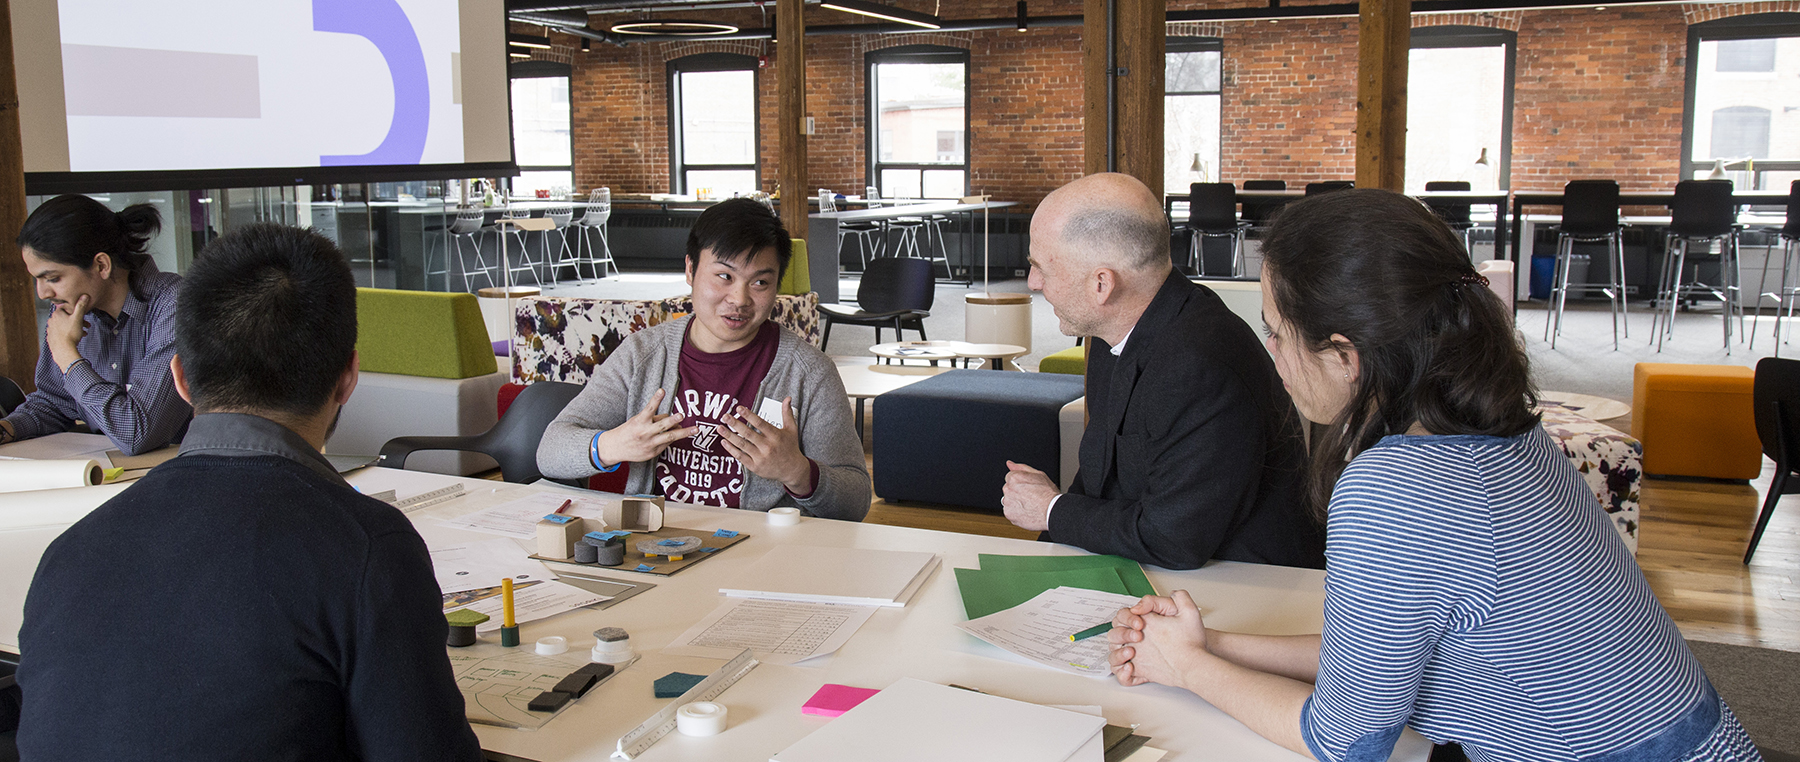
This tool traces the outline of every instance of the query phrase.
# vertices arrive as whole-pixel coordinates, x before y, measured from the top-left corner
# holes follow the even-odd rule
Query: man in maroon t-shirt
[[[736,412],[753,404],[777,351],[780,327],[765,321],[747,345],[716,354],[700,350],[693,341],[693,334],[704,328],[700,320],[692,323],[680,352],[678,388],[670,410],[694,433],[670,443],[656,463],[656,483],[666,497],[678,501],[737,508],[743,485],[743,466],[726,447],[732,424],[742,425]]]

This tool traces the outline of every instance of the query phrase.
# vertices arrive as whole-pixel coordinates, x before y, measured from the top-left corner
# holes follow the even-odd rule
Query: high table
[[[1465,202],[1475,206],[1492,206],[1496,209],[1495,232],[1495,258],[1502,258],[1508,244],[1507,191],[1428,191],[1408,195],[1423,202],[1431,200]],[[1305,197],[1303,189],[1275,190],[1240,190],[1235,193],[1240,202],[1260,202],[1282,204],[1293,202]],[[1173,208],[1176,203],[1188,201],[1188,194],[1165,194],[1164,199],[1165,212],[1174,224]],[[1518,233],[1516,223],[1512,231],[1512,239],[1516,241]],[[1517,247],[1514,243],[1512,260],[1517,261]],[[1513,213],[1516,218],[1518,207],[1515,202]]]
[[[741,577],[760,556],[786,544],[934,552],[943,562],[906,607],[879,610],[837,654],[818,658],[819,667],[760,665],[715,700],[729,708],[729,727],[721,735],[697,738],[671,733],[639,758],[646,760],[765,760],[831,720],[802,714],[799,707],[825,682],[881,689],[903,676],[968,686],[1009,698],[1045,704],[1099,705],[1111,723],[1131,725],[1176,759],[1300,760],[1186,691],[1157,685],[1124,688],[1113,681],[1064,673],[1025,663],[954,628],[964,615],[952,568],[978,566],[977,553],[1073,555],[1081,550],[1047,543],[810,518],[792,527],[769,526],[763,513],[669,505],[666,525],[708,531],[722,528],[742,532],[749,538],[701,564],[667,578],[608,570],[600,575],[654,583],[658,587],[603,611],[584,609],[520,626],[522,644],[553,634],[567,637],[572,653],[591,647],[593,630],[605,626],[625,627],[642,658],[534,733],[476,725],[484,750],[544,762],[606,759],[619,738],[667,704],[652,697],[651,681],[673,670],[705,675],[720,666],[718,661],[663,655],[658,651],[721,603],[717,588]],[[1235,631],[1280,634],[1317,633],[1322,626],[1322,571],[1215,561],[1199,571],[1175,572],[1145,567],[1158,590],[1188,589],[1205,610],[1209,626]],[[366,493],[395,488],[402,498],[461,481],[490,504],[531,492],[565,490],[553,484],[517,485],[370,467],[354,473],[349,480]],[[493,538],[441,527],[432,519],[460,515],[471,508],[453,500],[414,513],[413,520],[429,544]],[[1408,731],[1394,759],[1425,760],[1430,744]]]
[[[838,285],[841,268],[839,260],[839,228],[841,224],[851,222],[883,222],[901,217],[917,217],[960,214],[972,216],[986,210],[998,210],[1017,206],[1019,202],[997,201],[964,204],[959,201],[927,201],[918,203],[896,203],[892,206],[876,207],[852,211],[818,212],[810,214],[806,238],[813,291],[819,292],[821,304],[841,302]],[[965,246],[959,253],[972,270],[973,255]],[[989,232],[984,221],[982,236],[986,237]],[[883,202],[895,203],[884,198]]]

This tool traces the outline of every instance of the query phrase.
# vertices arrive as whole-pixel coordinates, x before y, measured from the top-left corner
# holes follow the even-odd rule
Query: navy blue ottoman
[[[1061,483],[1059,413],[1063,407],[1083,395],[1083,376],[1074,375],[982,370],[952,370],[874,398],[873,491],[884,500],[942,503],[1002,512],[1001,497],[1009,459],[1043,470],[1053,482]]]

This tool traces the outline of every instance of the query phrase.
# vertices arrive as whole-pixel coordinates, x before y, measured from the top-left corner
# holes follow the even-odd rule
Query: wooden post
[[[782,197],[780,207],[782,221],[792,235],[803,238],[807,236],[810,188],[807,179],[807,155],[806,136],[802,134],[805,114],[805,49],[803,0],[777,0],[777,29],[778,127],[778,176]],[[809,256],[824,256],[823,251]]]
[[[1358,96],[1357,101],[1356,182],[1358,187],[1403,191],[1405,177],[1408,63],[1410,44],[1410,0],[1360,0]]]
[[[16,382],[27,392],[34,391],[33,376],[38,357],[39,339],[36,324],[34,283],[16,249],[11,246],[25,218],[25,193],[19,105],[9,0],[0,0],[0,243],[0,284],[0,373]]]
[[[1108,170],[1107,139],[1110,112],[1113,135],[1112,170],[1135,176],[1160,195],[1163,179],[1165,40],[1166,4],[1150,0],[1086,0],[1084,6],[1083,50],[1084,60],[1084,171],[1089,174]],[[1108,73],[1108,6],[1111,10],[1112,72]],[[1110,101],[1107,90],[1109,75],[1114,89]]]

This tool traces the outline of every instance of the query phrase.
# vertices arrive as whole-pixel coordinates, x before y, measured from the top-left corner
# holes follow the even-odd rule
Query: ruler
[[[684,705],[697,701],[709,701],[725,691],[758,664],[750,649],[744,649],[736,656],[618,741],[617,750],[610,756],[616,760],[633,760],[676,727],[678,710]]]
[[[464,485],[459,482],[444,488],[424,493],[402,500],[391,503],[405,514],[461,496],[466,492]]]

